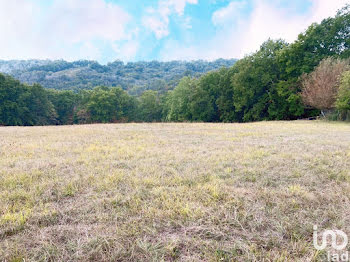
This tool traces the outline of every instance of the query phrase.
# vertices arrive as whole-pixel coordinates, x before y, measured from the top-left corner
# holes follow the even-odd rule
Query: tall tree
[[[215,122],[219,121],[220,118],[216,102],[218,98],[219,94],[219,89],[220,76],[218,72],[214,71],[215,72],[210,72],[200,78],[194,90],[191,105],[192,118],[194,121]]]
[[[248,56],[241,60],[235,65],[237,72],[232,76],[232,81],[234,96],[233,100],[236,112],[242,117],[241,121],[249,121],[266,120],[270,119],[269,112],[269,108],[272,103],[272,96],[273,89],[279,78],[281,69],[280,68],[276,58],[277,58],[279,51],[286,47],[286,43],[281,40],[274,41],[268,40],[261,46],[260,50],[252,55]]]
[[[75,111],[78,101],[78,95],[72,91],[63,91],[51,90],[47,90],[48,94],[48,96],[54,107],[56,111],[58,124],[73,124]]]
[[[341,82],[339,87],[339,91],[337,95],[337,99],[336,104],[337,109],[343,111],[350,111],[350,71],[347,71],[342,75]]]
[[[220,69],[218,73],[219,78],[218,89],[218,95],[216,101],[217,108],[220,119],[220,121],[227,122],[235,122],[239,120],[239,118],[236,113],[235,110],[233,98],[234,98],[234,92],[233,87],[231,83],[231,79],[236,72],[236,66],[229,69],[225,68]]]
[[[143,93],[139,99],[139,113],[141,121],[150,122],[156,121],[160,121],[162,117],[161,112],[162,114],[162,107],[160,103],[160,100],[156,91],[154,91],[148,90]]]
[[[165,109],[166,115],[165,119],[168,121],[191,121],[192,117],[190,105],[197,80],[193,79],[189,77],[184,77],[176,88],[168,94],[165,104],[166,110]]]
[[[20,84],[20,82],[13,79],[13,78],[0,74],[0,125],[23,125],[23,111],[27,110],[24,104],[19,104],[19,98],[25,90],[24,86]]]

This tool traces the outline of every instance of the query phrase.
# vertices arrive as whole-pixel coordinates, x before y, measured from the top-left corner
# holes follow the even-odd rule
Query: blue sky
[[[335,15],[336,11],[350,1],[347,0],[185,0],[0,0],[0,34],[5,41],[0,41],[0,59],[63,59],[70,60],[87,59],[96,60],[104,64],[118,59],[123,61],[156,60],[193,60],[198,59],[213,60],[219,58],[239,58],[256,50],[268,38],[282,38],[290,42],[294,41],[299,33],[303,31],[313,22],[319,22],[324,18]]]

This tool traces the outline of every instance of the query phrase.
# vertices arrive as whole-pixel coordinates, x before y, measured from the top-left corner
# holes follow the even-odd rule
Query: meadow
[[[169,123],[135,124],[104,124],[69,126],[25,127],[0,127],[0,261],[282,261],[324,261],[327,251],[317,251],[312,245],[313,227],[316,223],[320,229],[340,229],[350,234],[350,125],[346,123],[315,121],[294,121],[290,122],[262,122],[243,124]]]

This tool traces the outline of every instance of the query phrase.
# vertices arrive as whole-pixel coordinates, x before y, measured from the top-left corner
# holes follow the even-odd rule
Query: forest
[[[119,86],[132,95],[138,95],[147,90],[154,90],[163,93],[177,85],[183,76],[199,77],[206,72],[234,65],[237,59],[224,60],[226,59],[218,59],[211,62],[199,60],[197,61],[180,61],[160,62],[156,61],[144,62],[129,62],[125,64],[118,60],[106,65],[102,65],[95,61],[83,60],[73,62],[69,62],[62,60],[50,61],[52,60],[20,60],[0,61],[0,72],[9,74],[22,82],[29,84],[38,83],[44,87],[60,90],[70,90],[91,89],[97,86],[108,86],[112,87]]]
[[[8,75],[0,74],[0,125],[58,125],[96,123],[180,121],[209,122],[246,122],[268,120],[290,120],[315,117],[321,114],[336,119],[350,119],[350,73],[349,69],[350,45],[350,5],[338,11],[336,16],[325,19],[320,23],[310,25],[305,32],[300,34],[295,42],[289,43],[281,39],[275,40],[268,39],[257,51],[230,65],[221,60],[221,68],[199,76],[192,73],[186,74],[173,88],[171,83],[174,79],[163,77],[159,86],[150,88],[151,80],[138,88],[126,88],[127,84],[105,81],[97,83],[93,81],[89,82],[89,75],[84,76],[89,84],[72,86],[71,90],[56,90],[66,88],[58,84],[55,89],[43,87],[39,84],[24,84]],[[30,70],[58,71],[73,67],[74,63],[63,63],[57,63],[57,68],[47,68],[53,65],[38,65]],[[121,66],[123,63],[111,64],[106,67],[91,63],[89,67],[97,66],[96,70],[108,71],[108,68]],[[148,65],[155,62],[146,63],[139,70],[147,70]],[[199,73],[199,68],[191,70]],[[163,69],[159,74],[167,69]]]

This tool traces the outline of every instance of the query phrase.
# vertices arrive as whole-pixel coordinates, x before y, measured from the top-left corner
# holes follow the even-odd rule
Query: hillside
[[[9,74],[22,82],[30,84],[38,83],[47,88],[51,88],[60,90],[75,89],[90,89],[96,86],[102,85],[107,86],[120,86],[131,94],[139,94],[148,89],[161,91],[165,91],[170,87],[174,87],[183,76],[199,76],[204,73],[224,67],[230,67],[237,61],[234,59],[227,60],[220,59],[210,62],[201,60],[188,62],[182,61],[160,62],[156,61],[146,62],[130,62],[125,64],[121,61],[116,61],[103,66],[97,62],[85,60],[70,62],[62,60],[50,61],[52,60],[37,60],[17,61],[19,60],[6,61],[0,60],[0,72]]]

